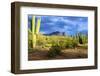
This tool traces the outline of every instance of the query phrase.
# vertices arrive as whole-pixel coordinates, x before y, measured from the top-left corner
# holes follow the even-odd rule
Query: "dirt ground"
[[[47,53],[48,55],[48,51],[41,50],[39,51],[29,51],[28,54],[28,60],[46,60],[59,59],[70,59],[83,58],[87,58],[88,56],[88,50],[83,48],[75,48],[73,49],[67,49],[61,50],[61,54],[56,56],[52,58],[48,58]]]

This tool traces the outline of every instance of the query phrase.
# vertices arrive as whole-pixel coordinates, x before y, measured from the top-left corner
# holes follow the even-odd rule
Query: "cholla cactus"
[[[33,48],[36,46],[36,42],[37,34],[39,33],[41,20],[40,18],[37,19],[37,23],[35,23],[36,21],[36,17],[34,15],[32,18],[32,38],[33,36],[32,40]]]

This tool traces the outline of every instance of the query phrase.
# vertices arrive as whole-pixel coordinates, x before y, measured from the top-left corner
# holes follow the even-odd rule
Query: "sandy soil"
[[[47,56],[48,52],[47,50],[33,51],[28,52],[28,60],[44,60],[57,59],[70,59],[83,58],[87,58],[88,57],[87,53],[88,55],[87,49],[81,48],[75,48],[73,49],[67,49],[61,50],[61,54],[56,56],[52,58],[48,58]]]

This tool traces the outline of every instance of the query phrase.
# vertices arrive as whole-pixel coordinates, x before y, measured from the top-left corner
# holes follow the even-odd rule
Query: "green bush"
[[[61,54],[61,48],[57,45],[53,46],[50,48],[50,52],[49,50],[47,56],[50,58],[52,58],[56,56]]]
[[[67,38],[65,42],[65,47],[68,48],[75,48],[78,44],[77,40],[73,38]]]
[[[82,44],[83,44],[83,41],[81,36],[79,36],[79,43]]]
[[[78,33],[76,36],[76,37],[78,40],[79,44],[84,44],[88,43],[88,36]]]

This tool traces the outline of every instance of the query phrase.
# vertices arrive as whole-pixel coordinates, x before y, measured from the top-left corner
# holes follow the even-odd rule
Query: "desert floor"
[[[50,58],[47,56],[48,52],[47,50],[42,50],[40,48],[40,51],[35,50],[37,51],[32,51],[32,50],[28,52],[28,60],[46,60],[59,59],[70,59],[83,58],[87,58],[88,56],[88,50],[85,48],[84,48],[76,47],[78,48],[68,49],[61,50],[61,54],[54,57]]]

